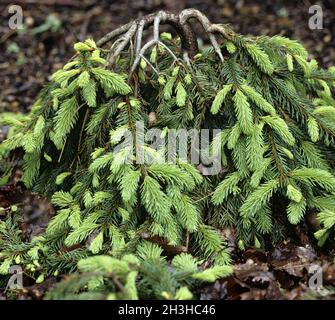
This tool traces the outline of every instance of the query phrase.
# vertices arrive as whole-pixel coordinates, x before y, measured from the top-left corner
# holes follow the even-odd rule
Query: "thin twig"
[[[139,55],[141,49],[142,43],[143,32],[145,21],[143,20],[141,20],[138,25],[137,33],[136,38],[135,50],[135,54],[136,56]]]
[[[178,58],[176,56],[169,47],[162,42],[160,41],[158,41],[157,44],[163,46],[173,58],[175,60],[173,61],[178,61]]]
[[[185,245],[187,252],[189,248],[189,244],[190,236],[188,230],[186,233],[186,243]]]
[[[199,199],[194,201],[194,203],[197,203],[202,201],[214,194],[214,191],[205,196]]]
[[[159,75],[159,72],[157,70],[145,56],[140,57],[148,64],[157,75]]]
[[[60,155],[58,159],[58,163],[60,163],[62,157],[64,152],[67,141],[67,138],[66,141],[65,141],[61,151]]]
[[[77,150],[77,154],[81,153],[80,152],[80,148],[83,135],[83,134],[86,124],[90,111],[90,110],[88,107],[87,110],[86,110],[83,122],[83,125],[82,125],[79,137],[79,141]]]
[[[122,52],[136,32],[137,28],[137,23],[134,23],[126,33],[123,37],[121,42],[111,54],[108,60],[110,65],[114,64],[114,63],[121,52]]]

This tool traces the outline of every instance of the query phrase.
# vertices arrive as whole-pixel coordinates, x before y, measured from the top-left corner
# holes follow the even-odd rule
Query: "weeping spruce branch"
[[[52,81],[43,89],[29,116],[17,118],[8,114],[0,120],[12,127],[9,138],[0,145],[0,153],[4,160],[13,149],[23,148],[23,181],[27,187],[49,198],[57,211],[46,231],[29,242],[21,242],[19,212],[11,212],[0,225],[1,264],[0,273],[5,277],[12,264],[22,264],[27,274],[41,282],[47,277],[78,270],[67,281],[61,282],[48,294],[49,298],[73,297],[79,292],[82,297],[187,299],[192,297],[191,290],[202,281],[214,281],[231,273],[229,255],[219,229],[225,226],[234,227],[240,247],[265,245],[266,241],[276,242],[286,237],[289,225],[301,223],[309,211],[317,212],[322,228],[314,234],[320,245],[333,240],[335,219],[335,149],[335,102],[334,97],[335,69],[322,70],[315,60],[308,61],[308,53],[298,42],[282,37],[250,37],[239,35],[225,25],[213,24],[199,11],[187,8],[178,15],[165,12],[145,16],[111,32],[96,43],[91,39],[75,44],[75,56],[52,76]],[[196,166],[177,158],[176,163],[136,161],[139,153],[150,159],[160,159],[165,155],[148,141],[143,145],[137,141],[136,124],[140,120],[147,128],[172,129],[188,129],[199,128],[220,129],[222,133],[211,140],[211,151],[220,150],[222,170],[218,175],[204,176],[204,165]],[[210,48],[197,48],[197,38],[192,28],[193,21],[200,23],[209,39]],[[125,132],[129,132],[136,144],[124,148]],[[159,32],[162,24],[171,25],[174,35]],[[204,259],[211,261],[211,268],[204,270],[200,267]],[[173,255],[172,270],[168,270],[167,254]],[[280,202],[285,209],[277,213],[275,202]]]

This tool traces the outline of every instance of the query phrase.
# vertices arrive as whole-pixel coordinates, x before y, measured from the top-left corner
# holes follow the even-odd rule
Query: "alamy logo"
[[[309,14],[313,15],[310,17],[308,25],[311,30],[323,29],[323,10],[321,6],[319,5],[314,5],[309,8]]]
[[[153,128],[146,130],[143,122],[138,121],[136,124],[136,134],[134,135],[126,126],[118,129],[111,133],[111,140],[115,146],[113,150],[115,164],[122,165],[126,163],[130,164],[134,161],[138,164],[169,163],[174,164],[178,161],[191,163],[195,165],[201,165],[203,175],[215,175],[220,173],[221,169],[221,147],[220,142],[221,134],[221,130],[217,129],[210,130],[208,129],[170,129],[166,128],[162,130],[157,128]],[[211,139],[217,142],[220,147],[215,147],[210,143]],[[135,156],[133,152],[135,149]]]
[[[10,278],[6,287],[5,291],[9,290],[13,290],[22,289],[23,287],[23,270],[21,266],[17,265],[10,266],[9,273],[13,275]]]
[[[314,264],[315,265],[311,265],[308,271],[311,276],[309,279],[309,283],[308,284],[310,289],[314,290],[319,291],[323,288],[323,274],[322,267],[318,265]]]
[[[8,9],[8,13],[11,14],[11,17],[9,18],[8,25],[10,29],[14,30],[23,28],[23,10],[21,6],[17,5],[10,5]]]

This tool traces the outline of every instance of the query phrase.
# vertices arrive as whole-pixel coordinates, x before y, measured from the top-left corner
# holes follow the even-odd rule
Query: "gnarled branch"
[[[159,38],[159,29],[161,24],[166,24],[172,26],[180,37],[181,43],[181,48],[183,52],[183,58],[189,65],[189,56],[193,57],[198,51],[197,41],[195,33],[188,20],[194,19],[198,21],[205,30],[214,49],[221,61],[224,59],[221,50],[220,46],[215,36],[217,33],[227,38],[227,34],[224,26],[211,23],[205,15],[196,9],[187,9],[182,11],[179,15],[164,11],[160,11],[156,13],[147,15],[125,25],[120,27],[106,35],[97,42],[97,46],[101,47],[114,40],[112,47],[110,48],[109,63],[111,65],[115,63],[116,59],[125,48],[133,41],[135,42],[135,51],[134,63],[131,69],[131,73],[137,68],[140,61],[144,56],[146,50],[151,47],[157,44],[162,45],[174,59],[176,61],[177,57]],[[153,39],[143,45],[142,46],[144,30],[153,25]]]

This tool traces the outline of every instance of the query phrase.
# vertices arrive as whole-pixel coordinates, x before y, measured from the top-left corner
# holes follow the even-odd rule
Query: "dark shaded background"
[[[335,51],[335,1],[303,1],[281,0],[277,1],[265,0],[216,0],[201,1],[197,0],[129,0],[125,1],[89,0],[0,0],[0,111],[25,111],[30,107],[39,91],[52,72],[63,64],[73,53],[73,43],[88,37],[99,38],[117,26],[144,14],[162,9],[177,12],[185,8],[192,7],[204,11],[213,22],[222,23],[230,23],[236,31],[245,34],[262,35],[272,35],[279,34],[301,40],[315,58],[324,66],[334,65]],[[17,4],[22,6],[24,14],[25,31],[17,32],[9,29],[8,20],[11,16],[8,12],[9,4]],[[308,25],[309,14],[307,9],[314,4],[322,5],[324,13],[324,30],[309,30]]]
[[[323,67],[335,65],[335,0],[324,1],[260,0],[210,0],[206,1],[192,0],[129,0],[125,1],[89,0],[0,0],[0,113],[4,111],[28,111],[44,83],[49,79],[52,72],[61,67],[73,54],[73,43],[89,37],[97,39],[118,26],[147,13],[163,9],[177,12],[185,8],[192,7],[202,11],[215,23],[230,23],[237,32],[256,35],[273,35],[278,34],[300,40],[308,49],[312,58],[316,58]],[[309,276],[306,270],[313,261],[322,266],[325,284],[332,287],[328,298],[335,298],[335,266],[333,262],[333,252],[314,250],[303,228],[296,231],[304,247],[288,242],[277,245],[268,252],[252,249],[246,250],[234,263],[234,275],[202,288],[199,293],[201,299],[294,299],[307,298]],[[23,210],[22,238],[27,241],[44,230],[53,212],[49,203],[23,189],[19,183],[21,172],[18,167],[11,178],[11,183],[0,187],[0,207],[9,208],[13,204],[19,205]],[[11,3],[23,6],[25,30],[18,32],[10,30],[8,26],[8,7]],[[21,292],[18,299],[41,299],[48,288],[56,279],[51,277],[41,284],[32,283]],[[324,30],[309,30],[308,25],[309,16],[308,9],[312,4],[321,4],[324,12]],[[235,248],[235,240],[232,232],[228,228],[221,231],[227,240],[229,248]],[[0,300],[6,298],[0,286]],[[316,299],[315,294],[310,294],[310,298]]]

